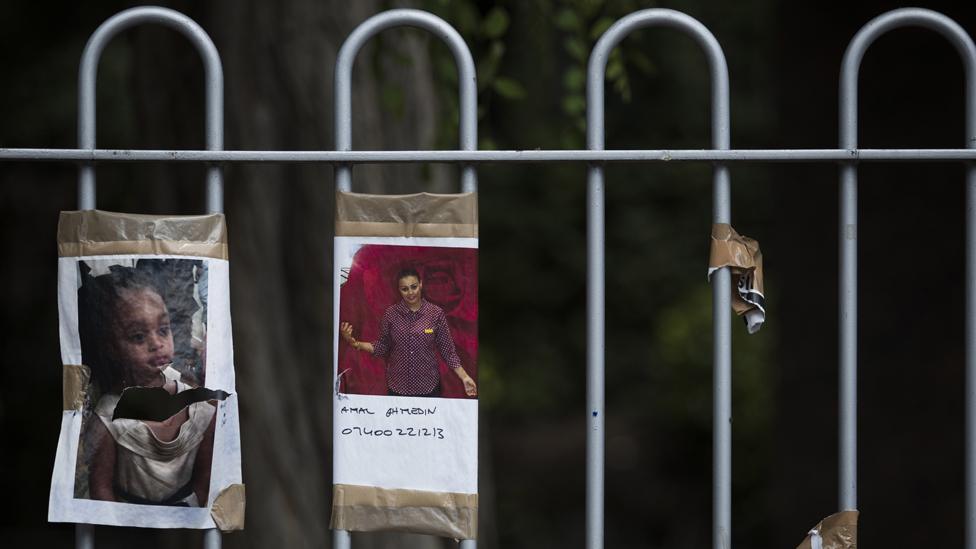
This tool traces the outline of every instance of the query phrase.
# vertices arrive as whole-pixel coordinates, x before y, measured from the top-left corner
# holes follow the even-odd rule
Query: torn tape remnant
[[[333,486],[333,507],[330,528],[351,531],[399,531],[426,534],[457,539],[477,539],[478,494],[435,492],[339,484]]]
[[[828,516],[811,529],[806,538],[798,545],[796,549],[857,549],[857,524],[859,512],[855,510],[847,510]]]
[[[745,318],[749,333],[755,333],[765,320],[765,303],[762,256],[759,244],[756,240],[739,235],[729,224],[713,224],[712,229],[708,274],[709,278],[716,270],[728,266],[733,276],[732,307],[737,314]]]
[[[83,410],[91,375],[90,369],[87,365],[69,364],[63,365],[63,410]]]
[[[245,517],[245,486],[241,484],[232,484],[222,489],[211,506],[211,515],[219,530],[226,532],[244,529]]]

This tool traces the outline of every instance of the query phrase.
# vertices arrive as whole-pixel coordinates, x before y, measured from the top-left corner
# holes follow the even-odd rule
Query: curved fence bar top
[[[839,237],[840,258],[839,289],[839,384],[840,388],[839,461],[839,505],[843,510],[856,509],[857,505],[857,200],[857,167],[852,161],[841,165]],[[976,150],[976,47],[968,34],[954,21],[941,13],[919,8],[904,8],[885,13],[868,22],[852,39],[843,58],[839,87],[840,105],[839,136],[840,146],[849,149],[857,148],[858,79],[861,62],[866,51],[878,37],[891,30],[903,27],[920,27],[935,31],[949,41],[962,57],[965,74],[965,147]],[[976,166],[969,163],[966,178],[967,205],[966,335],[966,548],[976,548],[976,320],[976,184]]]
[[[458,32],[442,19],[428,12],[412,9],[394,9],[377,14],[360,24],[347,38],[339,51],[335,67],[334,92],[334,133],[336,151],[348,151],[352,149],[352,90],[351,76],[356,57],[366,42],[377,34],[389,28],[405,26],[421,28],[434,34],[448,46],[454,57],[458,72],[459,88],[459,144],[461,150],[477,150],[477,79],[474,61],[466,44]],[[336,167],[336,184],[338,190],[347,192],[351,190],[351,166],[341,165]],[[473,166],[465,165],[462,169],[462,192],[475,192],[477,185],[476,171]]]
[[[80,149],[94,149],[96,142],[96,105],[95,96],[98,62],[107,43],[121,31],[143,23],[161,24],[179,32],[191,42],[200,55],[204,65],[206,89],[206,149],[215,151],[223,149],[223,77],[222,66],[217,49],[208,35],[197,23],[182,13],[167,8],[146,6],[133,8],[120,12],[102,23],[90,37],[83,52],[79,72],[79,112],[78,140]],[[95,184],[94,167],[90,164],[81,166],[79,184],[79,208],[92,209],[95,205]],[[211,166],[208,170],[207,203],[208,211],[212,213],[222,211],[223,204],[222,179],[219,167]]]
[[[605,205],[603,167],[591,163],[588,174],[587,281],[587,334],[587,507],[586,540],[588,549],[603,548],[604,516],[604,416],[605,344]],[[693,38],[705,51],[711,78],[711,139],[713,149],[730,149],[729,80],[727,64],[721,47],[714,35],[700,22],[684,13],[667,9],[648,9],[633,13],[617,21],[601,37],[590,55],[587,72],[587,147],[591,150],[603,150],[605,145],[604,102],[604,75],[611,50],[624,38],[635,30],[651,27],[674,28]],[[713,273],[713,329],[714,337],[713,360],[713,548],[722,549],[731,546],[731,322],[730,311],[731,275],[727,267]],[[713,223],[731,223],[729,172],[724,165],[716,163],[713,174]]]

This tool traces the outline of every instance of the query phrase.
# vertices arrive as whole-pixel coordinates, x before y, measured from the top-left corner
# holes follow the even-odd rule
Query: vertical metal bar
[[[220,549],[222,545],[222,540],[220,531],[217,528],[205,530],[203,534],[204,548],[207,549]]]
[[[966,84],[966,148],[976,148],[976,47],[966,31],[945,15],[927,9],[905,8],[888,12],[868,22],[853,38],[845,53],[842,66],[840,89],[840,147],[853,150],[852,161],[841,166],[840,219],[839,233],[840,247],[840,350],[840,380],[839,501],[841,509],[855,509],[857,505],[857,252],[857,173],[853,151],[857,146],[857,88],[860,63],[868,47],[881,35],[893,29],[908,26],[918,26],[935,31],[951,42],[963,60]],[[971,163],[967,169],[967,215],[966,383],[966,548],[976,549],[976,168]]]
[[[91,524],[76,524],[75,529],[75,549],[94,549],[94,526]],[[84,209],[92,209],[90,208],[81,208]]]
[[[442,19],[425,11],[410,9],[394,9],[377,14],[360,24],[343,43],[337,58],[334,77],[334,131],[335,147],[337,151],[352,151],[352,71],[357,55],[365,43],[375,35],[389,28],[403,26],[415,27],[427,30],[445,42],[453,54],[458,71],[459,89],[459,150],[477,150],[477,80],[474,62],[466,43],[457,31]],[[335,182],[337,191],[350,193],[352,182],[352,167],[346,163],[335,166]],[[477,175],[473,164],[462,164],[461,189],[464,193],[477,192]],[[333,548],[338,549],[349,549],[351,542],[349,531],[335,530],[333,534]],[[462,540],[461,549],[477,549],[477,540]]]
[[[976,165],[968,162],[966,176],[966,307],[965,336],[966,370],[965,395],[966,417],[965,427],[966,435],[965,467],[966,501],[965,515],[966,519],[965,546],[968,549],[976,549]],[[967,148],[976,148],[976,106],[976,83],[970,75],[967,79]]]
[[[587,368],[587,477],[586,548],[601,549],[603,545],[604,523],[604,466],[605,290],[604,178],[602,164],[591,164],[588,173],[587,275],[588,279]],[[711,79],[712,148],[730,149],[729,82],[726,60],[718,41],[704,25],[688,15],[668,9],[648,9],[633,13],[619,20],[605,32],[594,48],[589,60],[587,78],[587,147],[591,150],[604,150],[604,77],[607,61],[612,50],[623,38],[635,30],[655,26],[674,28],[691,36],[705,50]],[[731,279],[728,268],[713,273],[713,354],[714,368],[713,391],[714,398],[713,433],[713,546],[717,549],[730,548],[731,516]],[[713,223],[729,223],[731,218],[729,171],[723,164],[716,164],[713,173]]]
[[[83,52],[79,70],[79,124],[78,129],[79,149],[94,149],[96,142],[96,104],[95,97],[98,62],[107,43],[119,32],[142,23],[154,23],[163,25],[180,33],[192,43],[203,61],[205,73],[205,87],[206,115],[205,126],[207,150],[222,150],[224,133],[223,122],[223,80],[222,65],[217,49],[208,35],[197,23],[182,13],[170,9],[158,7],[137,7],[120,12],[102,23],[90,37]],[[223,183],[220,165],[209,165],[207,171],[206,206],[208,213],[219,213],[223,211]],[[80,209],[95,209],[96,185],[94,165],[87,163],[80,167],[78,195]],[[76,549],[93,549],[93,526],[78,524],[76,528]],[[210,529],[204,532],[204,546],[208,549],[219,549],[221,545],[220,532],[216,529]]]
[[[839,338],[839,457],[839,507],[843,510],[857,509],[857,503],[857,333],[857,171],[853,162],[840,166],[840,177],[838,234],[839,242],[839,316],[838,320]],[[840,109],[839,138],[841,147],[852,149],[857,147],[857,76],[861,58],[865,49],[855,36],[845,53],[840,81]]]
[[[351,545],[351,536],[349,532],[345,530],[337,530],[339,529],[333,531],[333,541],[332,545],[333,549],[350,549]]]
[[[343,43],[337,58],[334,81],[334,92],[335,146],[338,151],[352,151],[352,140],[351,75],[356,56],[366,42],[381,31],[398,26],[416,27],[429,31],[445,42],[453,54],[457,66],[459,83],[459,114],[460,150],[477,150],[477,87],[476,72],[472,56],[463,39],[457,31],[442,19],[430,13],[412,9],[395,9],[380,13],[368,19],[358,26]],[[335,173],[337,191],[347,192],[351,190],[351,165],[337,165]],[[477,178],[474,166],[466,164],[462,166],[462,192],[474,192],[477,185]]]
[[[602,163],[591,163],[588,167],[587,192],[587,265],[586,406],[586,470],[585,547],[589,549],[602,549],[604,541],[605,472],[605,209],[604,171]],[[604,90],[606,66],[610,53],[624,35],[614,32],[623,21],[618,21],[605,32],[592,50],[587,66],[587,149],[602,151],[605,147],[605,105]]]

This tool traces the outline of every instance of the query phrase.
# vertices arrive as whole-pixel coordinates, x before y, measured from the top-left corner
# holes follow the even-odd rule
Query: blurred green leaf
[[[563,98],[562,104],[564,111],[571,115],[575,115],[583,113],[586,108],[585,98],[580,94],[572,94]]]
[[[575,66],[568,69],[564,75],[563,82],[565,88],[569,91],[578,91],[582,90],[585,83],[585,76],[583,71],[579,66]]]
[[[403,116],[405,112],[405,99],[403,90],[398,86],[388,85],[384,85],[381,90],[380,98],[381,104],[385,110],[393,114],[398,118]]]
[[[519,100],[525,97],[526,93],[524,87],[519,83],[512,79],[504,77],[499,77],[494,80],[492,86],[495,91],[504,98],[511,100]]]
[[[495,39],[501,37],[507,31],[509,24],[509,16],[504,8],[497,6],[489,11],[482,22],[482,31],[486,37]]]
[[[491,43],[488,54],[490,58],[496,61],[500,61],[506,50],[505,43],[499,40],[496,40]]]
[[[587,19],[595,15],[603,7],[606,0],[578,0],[576,3],[579,9]]]
[[[621,78],[624,74],[624,65],[618,56],[615,60],[612,56],[608,63],[605,75],[607,80],[615,81]]]
[[[436,76],[440,81],[448,84],[452,87],[457,84],[457,70],[453,58],[442,55],[434,56],[434,68]]]
[[[585,62],[588,55],[587,47],[581,39],[574,37],[566,39],[563,45],[570,56],[580,62]]]
[[[579,19],[574,11],[569,8],[562,8],[557,13],[554,20],[555,26],[561,30],[566,31],[578,31],[581,27]]]
[[[655,70],[655,66],[648,56],[639,50],[628,50],[627,55],[628,61],[634,65],[642,74],[652,74]]]
[[[624,76],[613,81],[613,88],[617,91],[621,98],[624,103],[629,103],[631,99],[631,92],[628,79]]]
[[[589,38],[595,41],[600,38],[609,27],[612,26],[615,21],[613,18],[604,16],[599,19],[591,26]]]
[[[477,29],[479,25],[480,15],[475,5],[469,2],[455,2],[450,3],[452,7],[456,8],[457,11],[452,24],[462,35],[470,33]]]
[[[564,132],[560,137],[561,144],[564,149],[582,149],[584,144],[580,134],[568,132]]]

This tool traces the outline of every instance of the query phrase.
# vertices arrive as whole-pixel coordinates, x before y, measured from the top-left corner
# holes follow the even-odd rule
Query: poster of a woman
[[[474,248],[364,244],[354,251],[349,266],[342,269],[345,279],[340,288],[338,370],[339,392],[352,394],[457,398],[477,398],[477,254]]]

